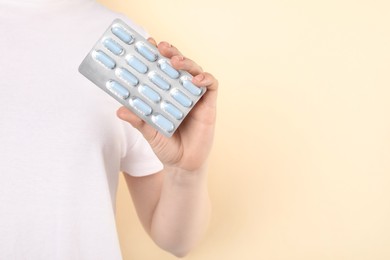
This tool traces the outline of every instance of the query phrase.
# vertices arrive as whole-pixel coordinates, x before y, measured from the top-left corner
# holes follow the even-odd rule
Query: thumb
[[[121,106],[117,111],[117,117],[129,123],[135,128],[140,131],[148,142],[150,143],[157,137],[155,136],[159,134],[153,127],[148,124],[135,114],[126,108],[127,107]]]

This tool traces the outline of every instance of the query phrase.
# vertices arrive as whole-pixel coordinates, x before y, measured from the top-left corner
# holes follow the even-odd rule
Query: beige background
[[[212,223],[204,240],[186,259],[216,260],[257,259],[315,260],[328,259],[379,260],[390,259],[390,81],[389,77],[390,63],[390,1],[346,0],[315,1],[311,0],[282,1],[228,0],[168,0],[162,1],[100,0],[106,5],[129,16],[148,30],[158,41],[167,40],[180,48],[187,55],[200,63],[204,69],[216,75],[220,81],[219,114],[215,144],[210,161],[210,190],[214,207]],[[157,248],[145,234],[136,218],[126,187],[121,179],[118,201],[118,227],[124,259],[153,259],[166,260],[175,258]]]

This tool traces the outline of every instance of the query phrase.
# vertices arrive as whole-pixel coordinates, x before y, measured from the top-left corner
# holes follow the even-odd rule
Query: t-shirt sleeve
[[[124,122],[124,128],[126,141],[124,154],[121,160],[121,171],[122,171],[132,176],[144,176],[159,172],[163,169],[163,166],[153,151],[149,144],[144,138],[140,132],[127,123]]]

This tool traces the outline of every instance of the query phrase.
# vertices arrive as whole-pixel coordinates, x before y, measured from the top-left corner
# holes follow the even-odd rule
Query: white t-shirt
[[[122,259],[115,224],[115,200],[118,177],[121,170],[135,176],[151,174],[161,170],[162,166],[140,133],[129,125],[116,117],[116,111],[120,104],[78,73],[78,66],[113,19],[119,17],[131,23],[128,19],[90,0],[0,0],[0,191],[0,259],[12,260],[17,259],[59,259],[74,260],[78,259],[109,260]]]

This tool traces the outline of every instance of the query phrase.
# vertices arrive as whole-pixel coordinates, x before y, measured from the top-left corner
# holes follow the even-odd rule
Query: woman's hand
[[[212,146],[216,117],[216,103],[218,86],[218,82],[211,73],[204,72],[200,66],[190,59],[183,56],[178,49],[166,42],[160,42],[157,47],[161,54],[171,60],[172,65],[175,69],[187,71],[194,76],[192,82],[199,87],[206,87],[207,91],[190,112],[184,120],[171,138],[167,138],[126,108],[122,106],[117,112],[118,117],[130,123],[141,132],[165,167],[176,167],[186,171],[195,171],[204,166]],[[156,45],[154,40],[150,38],[148,41]]]

